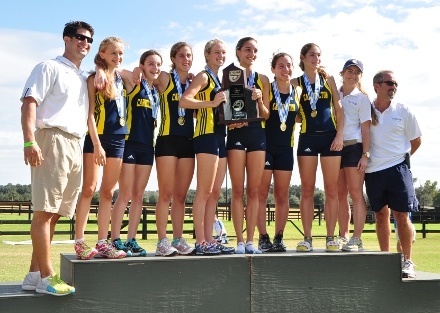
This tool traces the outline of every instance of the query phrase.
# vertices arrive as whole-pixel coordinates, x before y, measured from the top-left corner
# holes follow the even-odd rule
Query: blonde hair
[[[208,61],[207,56],[205,56],[211,52],[213,47],[217,44],[226,44],[221,40],[217,39],[213,39],[209,41],[205,44],[204,52],[205,60],[206,64]]]

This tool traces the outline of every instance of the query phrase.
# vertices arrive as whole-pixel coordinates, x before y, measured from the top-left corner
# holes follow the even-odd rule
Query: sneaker
[[[258,244],[258,249],[262,251],[263,252],[270,252],[273,246],[271,242],[268,234],[260,234]]]
[[[221,251],[217,249],[216,245],[205,243],[207,242],[202,242],[204,243],[198,244],[196,242],[194,252],[196,255],[207,256],[211,256],[218,255],[222,252]]]
[[[415,267],[414,263],[410,260],[407,260],[402,263],[402,278],[416,278],[416,274],[414,269]]]
[[[40,279],[36,287],[36,292],[39,293],[43,293],[52,295],[57,296],[63,296],[67,295],[72,294],[75,292],[75,288],[67,284],[63,281],[60,278],[56,273],[55,275],[42,279]]]
[[[245,250],[246,254],[261,254],[262,252],[261,250],[257,249],[253,246],[253,242],[252,241],[248,241],[250,242],[247,242],[245,246]]]
[[[193,253],[194,249],[195,248],[193,248],[187,244],[186,240],[182,237],[178,238],[175,238],[172,243],[172,246],[177,250],[179,255],[189,255]]]
[[[237,244],[237,248],[236,248],[234,253],[237,254],[245,254],[246,250],[245,252],[245,246],[244,242],[240,242]]]
[[[235,248],[232,247],[228,247],[223,245],[221,240],[214,240],[210,243],[215,246],[217,250],[220,250],[221,254],[231,254],[235,252]]]
[[[177,250],[172,246],[171,245],[168,238],[163,238],[158,242],[156,251],[155,255],[158,256],[173,256],[178,255],[178,250]]]
[[[305,237],[304,240],[298,243],[296,249],[297,252],[309,252],[313,251],[312,238],[310,237]]]
[[[362,241],[360,238],[356,237],[351,237],[350,239],[342,248],[343,251],[354,252],[363,250],[363,246]]]
[[[147,255],[147,251],[138,245],[138,244],[135,238],[131,238],[133,239],[128,239],[124,244],[127,250],[127,257],[130,252],[130,256],[135,256],[133,257],[139,256],[144,257]]]
[[[31,272],[27,273],[23,281],[22,286],[22,290],[29,291],[35,291],[38,283],[41,278],[40,276],[40,272],[38,271],[36,272]]]
[[[221,237],[221,243],[224,244],[228,244],[229,241],[227,236],[226,234],[222,234]]]
[[[329,236],[327,237],[326,238],[326,252],[335,252],[339,251],[339,243],[333,236]]]
[[[283,233],[280,231],[274,238],[271,252],[286,252],[286,248],[283,241]]]
[[[104,242],[96,244],[96,249],[99,253],[95,256],[98,258],[118,259],[126,257],[126,253],[122,250],[120,250],[116,249],[114,245],[106,239]]]
[[[98,253],[98,251],[94,248],[89,247],[85,242],[86,241],[80,240],[82,241],[76,241],[74,246],[77,257],[77,259],[84,260],[88,260],[94,258]]]
[[[338,237],[339,249],[342,250],[344,246],[348,243],[349,240],[345,237],[338,236],[340,237]]]
[[[114,240],[113,239],[112,243],[115,248],[116,249],[125,252],[127,257],[131,257],[132,256],[132,252],[127,248],[121,240],[122,239],[118,238]]]

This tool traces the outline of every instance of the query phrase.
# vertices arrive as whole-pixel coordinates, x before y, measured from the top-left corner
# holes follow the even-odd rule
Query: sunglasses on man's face
[[[386,85],[392,87],[390,86],[395,86],[396,88],[398,87],[398,83],[394,81],[390,81],[389,80],[385,81],[378,82],[380,83],[385,83]]]
[[[93,42],[93,38],[80,34],[75,34],[69,37],[73,38],[72,37],[80,41],[82,41],[86,40],[88,42],[86,43],[92,44]]]

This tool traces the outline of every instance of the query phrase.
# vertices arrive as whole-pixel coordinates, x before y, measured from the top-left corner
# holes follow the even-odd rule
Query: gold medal
[[[311,117],[315,118],[317,115],[317,111],[316,110],[312,110],[311,115]]]
[[[125,126],[125,119],[122,117],[120,117],[119,122],[121,126]]]
[[[183,116],[179,116],[178,120],[177,121],[180,126],[183,126],[185,124],[185,120]]]
[[[286,123],[284,122],[282,122],[280,126],[281,131],[284,131],[282,132],[286,131]]]

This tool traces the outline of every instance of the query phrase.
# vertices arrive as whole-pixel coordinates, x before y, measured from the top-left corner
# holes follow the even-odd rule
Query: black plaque
[[[257,100],[252,100],[252,89],[247,88],[245,70],[232,63],[223,70],[222,85],[222,89],[226,94],[226,102],[220,105],[219,116],[219,124],[229,124],[240,123],[265,120],[263,118],[258,116],[258,109]]]

